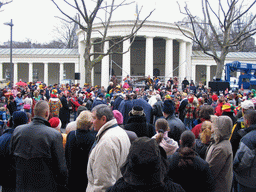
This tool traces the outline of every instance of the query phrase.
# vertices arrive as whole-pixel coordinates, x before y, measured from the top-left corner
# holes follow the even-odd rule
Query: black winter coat
[[[32,191],[43,192],[50,192],[61,190],[63,191],[63,189],[67,181],[67,170],[63,146],[63,139],[61,133],[51,128],[49,122],[41,117],[35,116],[32,122],[28,124],[16,127],[13,133],[10,143],[10,154],[13,156],[14,162],[13,166],[16,167],[16,191],[21,191],[25,192],[27,191],[34,192]]]
[[[180,185],[173,182],[169,179],[165,179],[164,184],[158,183],[159,184],[149,185],[132,185],[126,182],[125,181],[123,177],[118,180],[117,181],[113,187],[112,187],[105,191],[108,192],[185,192],[184,190]]]
[[[168,177],[174,181],[174,182],[178,183],[184,188],[186,192],[195,192],[193,191],[202,192],[209,192],[214,191],[214,181],[208,163],[196,155],[194,159],[193,158],[193,163],[192,165],[188,165],[184,167],[179,167],[178,165],[181,158],[179,152],[175,152],[174,154],[168,157],[169,164],[169,168]]]
[[[142,137],[145,136],[150,138],[154,136],[156,132],[154,127],[153,125],[146,122],[146,117],[144,116],[139,116],[135,115],[137,116],[130,116],[127,123],[124,127],[127,130],[132,131],[136,133],[138,137]]]
[[[86,191],[87,183],[88,183],[87,172],[87,165],[88,161],[89,153],[93,144],[95,140],[95,134],[89,131],[85,130],[75,130],[77,131],[72,131],[68,134],[67,139],[65,150],[65,155],[67,163],[67,167],[69,172],[68,185],[69,190],[72,191],[82,192]]]
[[[61,121],[64,126],[69,122],[70,118],[70,114],[69,107],[67,102],[67,98],[63,95],[60,99],[60,100],[62,104],[62,108],[60,108],[59,115],[59,117]],[[66,127],[61,126],[64,128]]]

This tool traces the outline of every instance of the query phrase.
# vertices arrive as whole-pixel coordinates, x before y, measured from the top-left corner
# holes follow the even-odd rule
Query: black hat
[[[170,100],[165,100],[164,103],[163,107],[163,111],[164,113],[172,115],[174,112],[174,103]]]
[[[145,114],[143,108],[140,106],[134,106],[130,112],[129,111],[129,116],[135,116],[133,115],[141,116],[145,116]]]
[[[12,120],[13,120],[14,127],[16,127],[23,124],[26,124],[28,120],[27,115],[25,112],[21,111],[15,111],[13,114]]]
[[[126,182],[133,185],[148,185],[162,183],[166,175],[168,168],[166,153],[163,148],[159,146],[155,139],[153,139],[146,137],[140,137],[133,142],[130,148],[130,150],[125,163],[121,169],[121,172]]]

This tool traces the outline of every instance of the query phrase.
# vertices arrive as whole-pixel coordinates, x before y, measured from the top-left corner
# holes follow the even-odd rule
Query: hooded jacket
[[[164,149],[167,155],[167,156],[171,155],[179,148],[178,143],[179,142],[177,142],[172,139],[168,137],[168,132],[167,130],[164,134],[164,136],[162,140],[159,145]],[[153,139],[156,138],[157,134],[152,137]]]
[[[119,191],[126,192],[134,191],[147,192],[153,192],[157,191],[166,192],[184,191],[181,186],[173,182],[168,178],[166,176],[168,170],[168,166],[166,154],[162,148],[158,145],[155,139],[145,137],[141,137],[133,142],[126,160],[125,164],[122,166],[121,171],[123,177],[118,180],[113,187],[112,187],[107,191],[111,192],[115,192]]]
[[[129,152],[130,145],[130,141],[127,134],[121,127],[117,126],[117,122],[116,119],[112,119],[103,125],[98,132],[96,139],[97,144],[91,150],[88,162],[87,171],[88,181],[88,185],[86,191],[89,192],[104,191],[111,186],[121,177],[121,173],[120,169],[126,159]]]
[[[209,164],[213,177],[216,183],[215,187],[215,191],[223,192],[224,191],[231,191],[231,188],[233,176],[233,154],[231,144],[229,140],[232,128],[232,120],[227,116],[213,116],[212,115],[211,120],[213,122],[212,127],[214,131],[214,137],[215,143],[211,145],[210,146],[206,156],[206,160]]]
[[[256,157],[255,153],[256,147],[255,149],[256,143],[256,125],[251,125],[251,126],[240,131],[241,136],[243,136],[240,143],[240,146],[235,156],[234,161],[234,166],[233,164],[235,176],[238,182],[243,185],[252,188],[256,188],[256,180],[254,176],[256,175]]]

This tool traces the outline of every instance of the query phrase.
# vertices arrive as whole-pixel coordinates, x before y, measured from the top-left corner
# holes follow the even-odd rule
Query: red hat
[[[213,96],[212,94],[212,99],[213,101],[217,101],[218,100],[218,96],[214,94]]]
[[[58,131],[61,127],[61,122],[59,118],[58,117],[54,117],[50,119],[49,122],[52,128],[58,129]]]
[[[193,103],[194,98],[193,97],[189,97],[188,99],[189,103]]]

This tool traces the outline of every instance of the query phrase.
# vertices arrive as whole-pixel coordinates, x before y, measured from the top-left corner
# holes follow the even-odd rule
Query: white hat
[[[244,109],[254,109],[254,105],[252,101],[250,100],[246,100],[241,103],[241,107]]]

